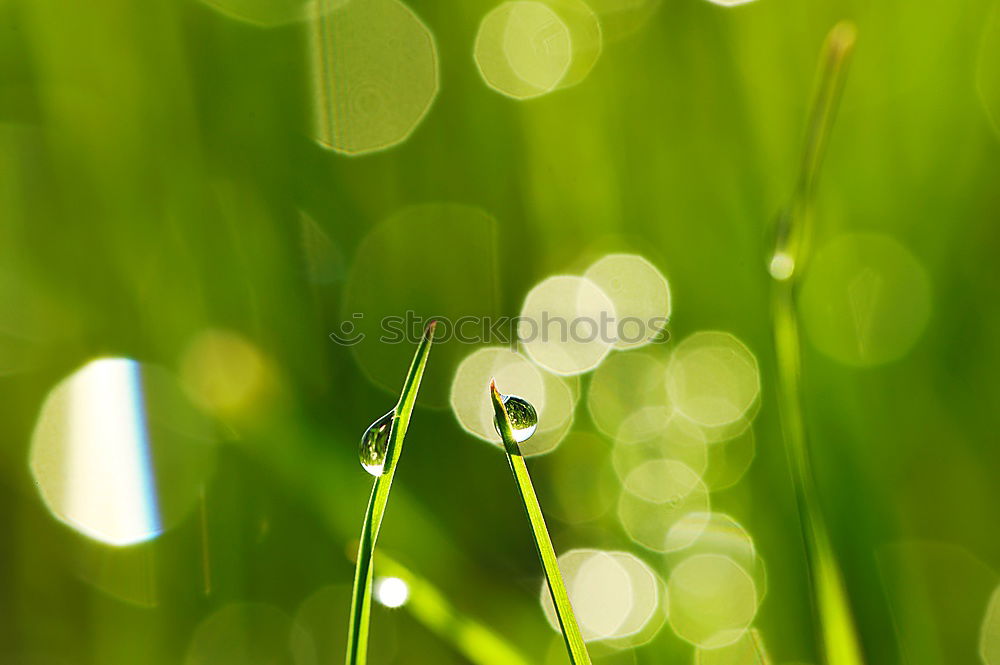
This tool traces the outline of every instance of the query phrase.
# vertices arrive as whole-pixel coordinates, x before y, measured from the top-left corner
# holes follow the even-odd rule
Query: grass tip
[[[842,20],[835,25],[831,30],[828,37],[828,47],[831,54],[839,58],[842,58],[853,49],[857,38],[857,29],[855,23],[849,20]]]

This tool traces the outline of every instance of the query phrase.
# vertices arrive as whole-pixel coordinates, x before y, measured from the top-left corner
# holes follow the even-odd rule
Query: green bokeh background
[[[493,276],[476,311],[515,316],[528,289],[549,274],[579,270],[602,252],[628,248],[649,257],[670,279],[674,303],[671,332],[677,338],[702,329],[730,330],[757,353],[764,387],[754,463],[743,482],[712,500],[748,527],[769,569],[769,591],[756,620],[775,662],[819,662],[805,561],[776,407],[766,267],[770,224],[792,192],[820,49],[826,32],[841,18],[856,21],[858,44],[816,199],[816,242],[849,230],[893,235],[924,265],[934,290],[930,323],[916,347],[899,362],[868,369],[845,368],[805,345],[806,403],[819,491],[870,664],[978,663],[979,624],[1000,570],[1000,450],[998,443],[1000,292],[1000,143],[989,118],[1000,62],[994,1],[762,0],[729,10],[701,0],[668,0],[640,31],[609,45],[584,83],[525,103],[505,98],[483,84],[471,56],[476,27],[492,3],[410,1],[437,39],[441,90],[426,118],[404,145],[354,159],[323,150],[309,138],[311,100],[307,30],[300,24],[265,30],[226,18],[194,0],[0,0],[0,622],[0,662],[18,664],[182,663],[197,624],[228,602],[267,602],[290,613],[324,584],[349,584],[353,569],[345,553],[359,526],[371,482],[355,458],[358,436],[396,398],[371,381],[350,351],[327,338],[345,316],[344,274],[311,284],[302,249],[301,212],[313,219],[351,267],[364,237],[380,222],[414,203],[447,202],[477,207],[495,219]],[[176,370],[191,339],[206,327],[235,330],[259,347],[281,376],[281,404],[255,418],[218,424],[222,446],[202,509],[140,551],[147,585],[156,607],[140,607],[95,588],[81,569],[130,570],[128,554],[91,544],[52,518],[38,496],[26,464],[32,428],[47,391],[95,355],[123,355]],[[540,567],[501,452],[463,433],[450,411],[424,407],[415,414],[379,543],[442,590],[458,610],[483,621],[537,662],[546,662],[555,637],[538,606]],[[373,617],[395,625],[393,663],[465,663],[457,651],[402,610]],[[583,546],[633,550],[665,577],[662,558],[633,545],[611,515],[587,525],[549,524],[557,551]],[[646,646],[606,662],[690,663],[693,651],[666,627]],[[568,444],[531,464],[543,507],[553,497],[554,467],[589,462]],[[407,238],[409,249],[434,266],[457,260],[464,248],[455,236]],[[434,360],[466,351],[432,351],[427,381],[446,387],[454,364]],[[459,295],[415,291],[415,311]],[[402,381],[410,348],[389,349]],[[574,429],[593,430],[581,402]],[[207,593],[202,555],[210,551],[211,583]]]

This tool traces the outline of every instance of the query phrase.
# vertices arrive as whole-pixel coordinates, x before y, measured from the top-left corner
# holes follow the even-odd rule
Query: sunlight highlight
[[[105,358],[89,363],[55,388],[46,401],[32,439],[31,469],[43,498],[55,516],[86,536],[111,545],[123,546],[150,540],[162,532],[150,453],[144,396],[139,363],[128,358]]]
[[[386,577],[377,581],[374,590],[374,594],[377,600],[386,607],[395,608],[402,607],[407,601],[409,597],[409,588],[407,584],[403,579],[396,577]]]
[[[29,466],[44,503],[55,517],[86,536],[104,544],[123,546],[149,541],[187,515],[194,508],[215,465],[216,453],[214,424],[188,401],[174,376],[162,368],[140,364],[129,358],[104,358],[90,362],[54,387],[44,402],[31,441]]]

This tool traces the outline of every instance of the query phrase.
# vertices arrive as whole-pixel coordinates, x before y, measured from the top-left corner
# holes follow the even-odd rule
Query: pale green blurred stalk
[[[450,644],[474,665],[530,665],[530,660],[516,648],[483,624],[459,612],[432,583],[422,578],[380,550],[376,566],[380,575],[398,577],[408,585],[409,598],[404,607],[420,622],[446,642]]]
[[[804,419],[800,332],[795,301],[800,276],[807,258],[815,185],[844,83],[847,64],[857,36],[853,23],[841,22],[830,31],[825,44],[818,88],[812,109],[797,189],[788,208],[777,220],[775,243],[768,268],[773,279],[772,296],[773,331],[778,371],[778,387],[782,427],[784,432],[810,573],[824,662],[830,665],[863,665],[864,660],[841,571],[831,543],[816,490],[816,483],[810,461],[809,441]]]

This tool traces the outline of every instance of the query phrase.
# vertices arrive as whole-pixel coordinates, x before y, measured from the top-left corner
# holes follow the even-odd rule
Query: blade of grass
[[[398,577],[406,583],[409,589],[409,598],[404,608],[434,633],[451,644],[474,665],[529,665],[530,660],[509,643],[486,626],[456,610],[435,586],[386,554],[383,550],[379,550],[376,566],[380,575]]]
[[[804,417],[800,331],[795,301],[800,274],[806,262],[814,191],[820,167],[837,109],[856,35],[853,24],[843,22],[833,27],[826,41],[816,97],[812,108],[797,188],[790,205],[777,219],[774,247],[769,268],[773,278],[772,299],[772,323],[778,371],[779,409],[807,557],[824,660],[828,665],[863,665],[864,659],[842,576],[816,492],[816,483],[810,460],[809,441]]]
[[[395,407],[382,475],[375,479],[362,528],[356,564],[346,660],[346,665],[362,665],[366,664],[373,574],[373,553],[388,499],[393,478],[432,343],[435,325],[433,320],[425,330],[414,356],[404,383],[400,398]]]
[[[490,390],[496,419],[510,467],[512,471],[531,526],[537,551],[539,555],[571,661],[575,665],[590,665],[591,661],[571,605],[539,504],[523,457],[512,431],[512,427],[501,395],[495,386],[495,381],[491,381]]]

